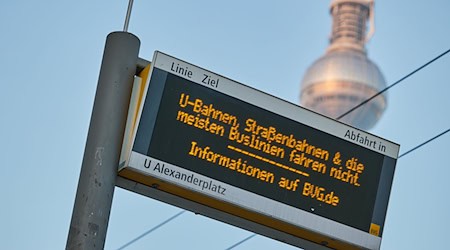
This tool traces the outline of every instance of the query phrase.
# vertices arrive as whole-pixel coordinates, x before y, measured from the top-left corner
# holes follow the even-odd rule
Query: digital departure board
[[[130,158],[126,166],[120,170],[120,175],[184,198],[317,243],[325,242],[328,247],[350,249],[354,248],[379,249],[399,145],[325,117],[165,54],[156,51],[153,61],[149,83],[139,117]]]

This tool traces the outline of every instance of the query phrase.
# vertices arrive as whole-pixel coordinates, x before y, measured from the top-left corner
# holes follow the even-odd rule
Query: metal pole
[[[131,14],[133,4],[133,0],[129,0],[129,2],[126,15],[123,31],[126,32],[128,31],[129,22]]]
[[[113,32],[107,36],[94,103],[79,180],[67,242],[66,249],[103,249],[104,247],[112,202],[120,155],[134,75],[136,71],[140,42],[138,38],[132,34],[125,32]]]

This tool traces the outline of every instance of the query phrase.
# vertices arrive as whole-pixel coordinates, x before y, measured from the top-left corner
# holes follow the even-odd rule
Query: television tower
[[[313,63],[307,71],[301,83],[300,104],[309,109],[335,119],[386,87],[385,79],[376,65],[368,58],[365,45],[374,33],[374,0],[332,0],[330,10],[332,17],[332,29],[329,46],[325,54]],[[373,127],[381,116],[387,105],[387,95],[383,94],[343,117],[341,121],[358,128],[367,130]],[[366,33],[367,21],[369,21],[369,31]]]

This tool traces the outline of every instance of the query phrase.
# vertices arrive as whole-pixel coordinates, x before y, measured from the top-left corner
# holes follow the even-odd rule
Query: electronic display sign
[[[210,207],[316,243],[324,244],[332,248],[379,249],[399,145],[325,117],[165,54],[156,51],[153,61],[148,87],[139,117],[129,161],[119,172],[121,176]]]

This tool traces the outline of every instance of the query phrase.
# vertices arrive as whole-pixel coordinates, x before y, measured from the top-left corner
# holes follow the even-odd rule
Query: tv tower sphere
[[[385,79],[379,69],[367,56],[365,44],[374,33],[374,15],[373,0],[332,0],[330,10],[333,21],[329,47],[327,49],[326,53],[311,65],[304,76],[301,85],[300,102],[302,106],[335,119],[386,87]],[[341,121],[358,128],[367,130],[373,127],[382,115],[387,105],[387,95],[383,94],[343,117]],[[366,35],[367,19],[370,21],[370,28]]]

